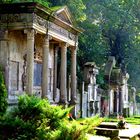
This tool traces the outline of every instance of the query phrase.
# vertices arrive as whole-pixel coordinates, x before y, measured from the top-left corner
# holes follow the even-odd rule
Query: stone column
[[[67,93],[65,92],[67,92],[66,88],[67,84],[66,86],[67,78],[67,50],[68,44],[66,43],[67,44],[63,44],[65,43],[61,44],[61,71],[60,69],[61,73],[61,76],[60,81],[61,79],[60,84],[60,102],[59,100],[60,104],[66,104],[67,103],[66,98]]]
[[[54,82],[53,87],[53,99],[55,102],[56,97],[57,87],[57,66],[58,52],[58,48],[56,45],[54,52],[54,80],[53,84]]]
[[[118,95],[117,91],[114,91],[114,113],[117,113],[117,104],[118,106],[117,101],[117,93]]]
[[[29,29],[31,30],[26,30],[25,33],[27,33],[27,81],[26,90],[27,94],[32,95],[33,91],[33,86],[34,72],[34,40],[35,30],[33,29]]]
[[[133,87],[131,89],[132,94],[132,98],[133,108],[133,115],[137,115],[137,111],[136,98],[136,89],[137,88]]]
[[[76,103],[76,92],[77,84],[76,69],[76,55],[77,49],[73,47],[72,49],[71,47],[71,99],[70,104],[75,105]]]
[[[49,58],[49,37],[47,34],[44,39],[43,52],[43,59],[42,74],[42,93],[41,97],[43,98],[47,97],[48,101],[50,97],[50,95],[49,97],[48,86],[49,86],[48,83],[49,70],[48,66]]]
[[[88,110],[85,110],[85,108],[84,103],[85,105],[84,99],[85,85],[85,84],[86,83],[82,82],[82,88],[81,101],[81,117],[84,117],[82,118],[86,117],[85,112],[86,111]]]
[[[67,89],[68,87],[67,92],[67,101],[70,102],[71,100],[71,75],[69,75],[68,80],[68,84]]]
[[[120,86],[119,89],[119,109],[118,109],[120,114],[121,113],[123,112],[123,98],[122,94],[123,94],[122,90],[122,86]]]
[[[113,98],[114,100],[114,95],[113,90],[110,90],[110,96],[109,94],[110,100],[109,104],[110,108],[110,114],[113,114],[114,103]]]
[[[119,112],[119,106],[120,102],[119,93],[119,87],[117,87],[117,115]]]

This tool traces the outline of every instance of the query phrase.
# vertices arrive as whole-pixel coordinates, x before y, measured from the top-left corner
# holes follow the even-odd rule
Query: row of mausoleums
[[[122,114],[126,117],[130,116],[131,115],[137,115],[139,110],[137,109],[136,98],[136,89],[128,84],[129,75],[126,71],[126,69],[122,69],[122,67],[119,67],[116,63],[115,57],[111,56],[110,56],[107,61],[104,68],[104,79],[105,81],[104,88],[100,88],[100,87],[101,86],[96,83],[96,76],[99,74],[100,70],[96,65],[94,62],[87,62],[85,65],[84,74],[85,74],[82,88],[81,101],[81,106],[82,117],[88,117],[96,115],[105,116],[110,116],[114,117],[120,114],[122,115]]]

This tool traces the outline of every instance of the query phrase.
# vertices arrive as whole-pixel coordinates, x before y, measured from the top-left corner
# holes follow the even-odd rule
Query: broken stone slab
[[[119,136],[121,139],[122,140],[136,140],[140,138],[139,136],[140,130],[140,125],[133,125],[129,124],[128,127],[128,129],[125,129],[119,130]]]

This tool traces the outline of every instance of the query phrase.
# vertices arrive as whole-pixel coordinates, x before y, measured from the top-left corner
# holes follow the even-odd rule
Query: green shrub
[[[53,106],[49,104],[47,100],[44,99],[42,100],[34,96],[30,97],[26,95],[20,97],[18,102],[18,106],[8,112],[4,116],[0,118],[0,139],[5,140],[3,139],[14,140],[21,140],[25,139],[34,140],[86,140],[87,127],[86,125],[82,125],[78,122],[74,120],[73,121],[69,121],[67,115],[70,112],[71,108],[64,109],[63,110],[61,106]]]
[[[7,108],[7,92],[6,87],[4,83],[3,73],[2,72],[0,67],[0,115],[3,115],[5,112]]]
[[[99,118],[98,114],[97,116],[92,117],[90,118],[86,118],[83,120],[79,121],[80,123],[81,124],[87,126],[87,133],[92,134],[92,135],[96,133],[95,132],[94,128],[100,124],[103,120],[103,118]]]

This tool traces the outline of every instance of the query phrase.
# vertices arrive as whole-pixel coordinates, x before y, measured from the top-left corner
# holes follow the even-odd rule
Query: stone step
[[[108,137],[112,138],[111,139],[119,136],[119,130],[117,129],[103,128],[97,127],[95,129],[96,131],[96,135],[104,136]]]
[[[120,138],[120,140],[129,140],[131,139],[124,138]]]
[[[112,140],[108,137],[101,136],[93,135],[95,136],[88,134],[87,133],[88,139],[89,140]]]
[[[112,123],[108,122],[102,122],[98,127],[104,128],[117,129],[117,123],[114,123],[110,122]]]

